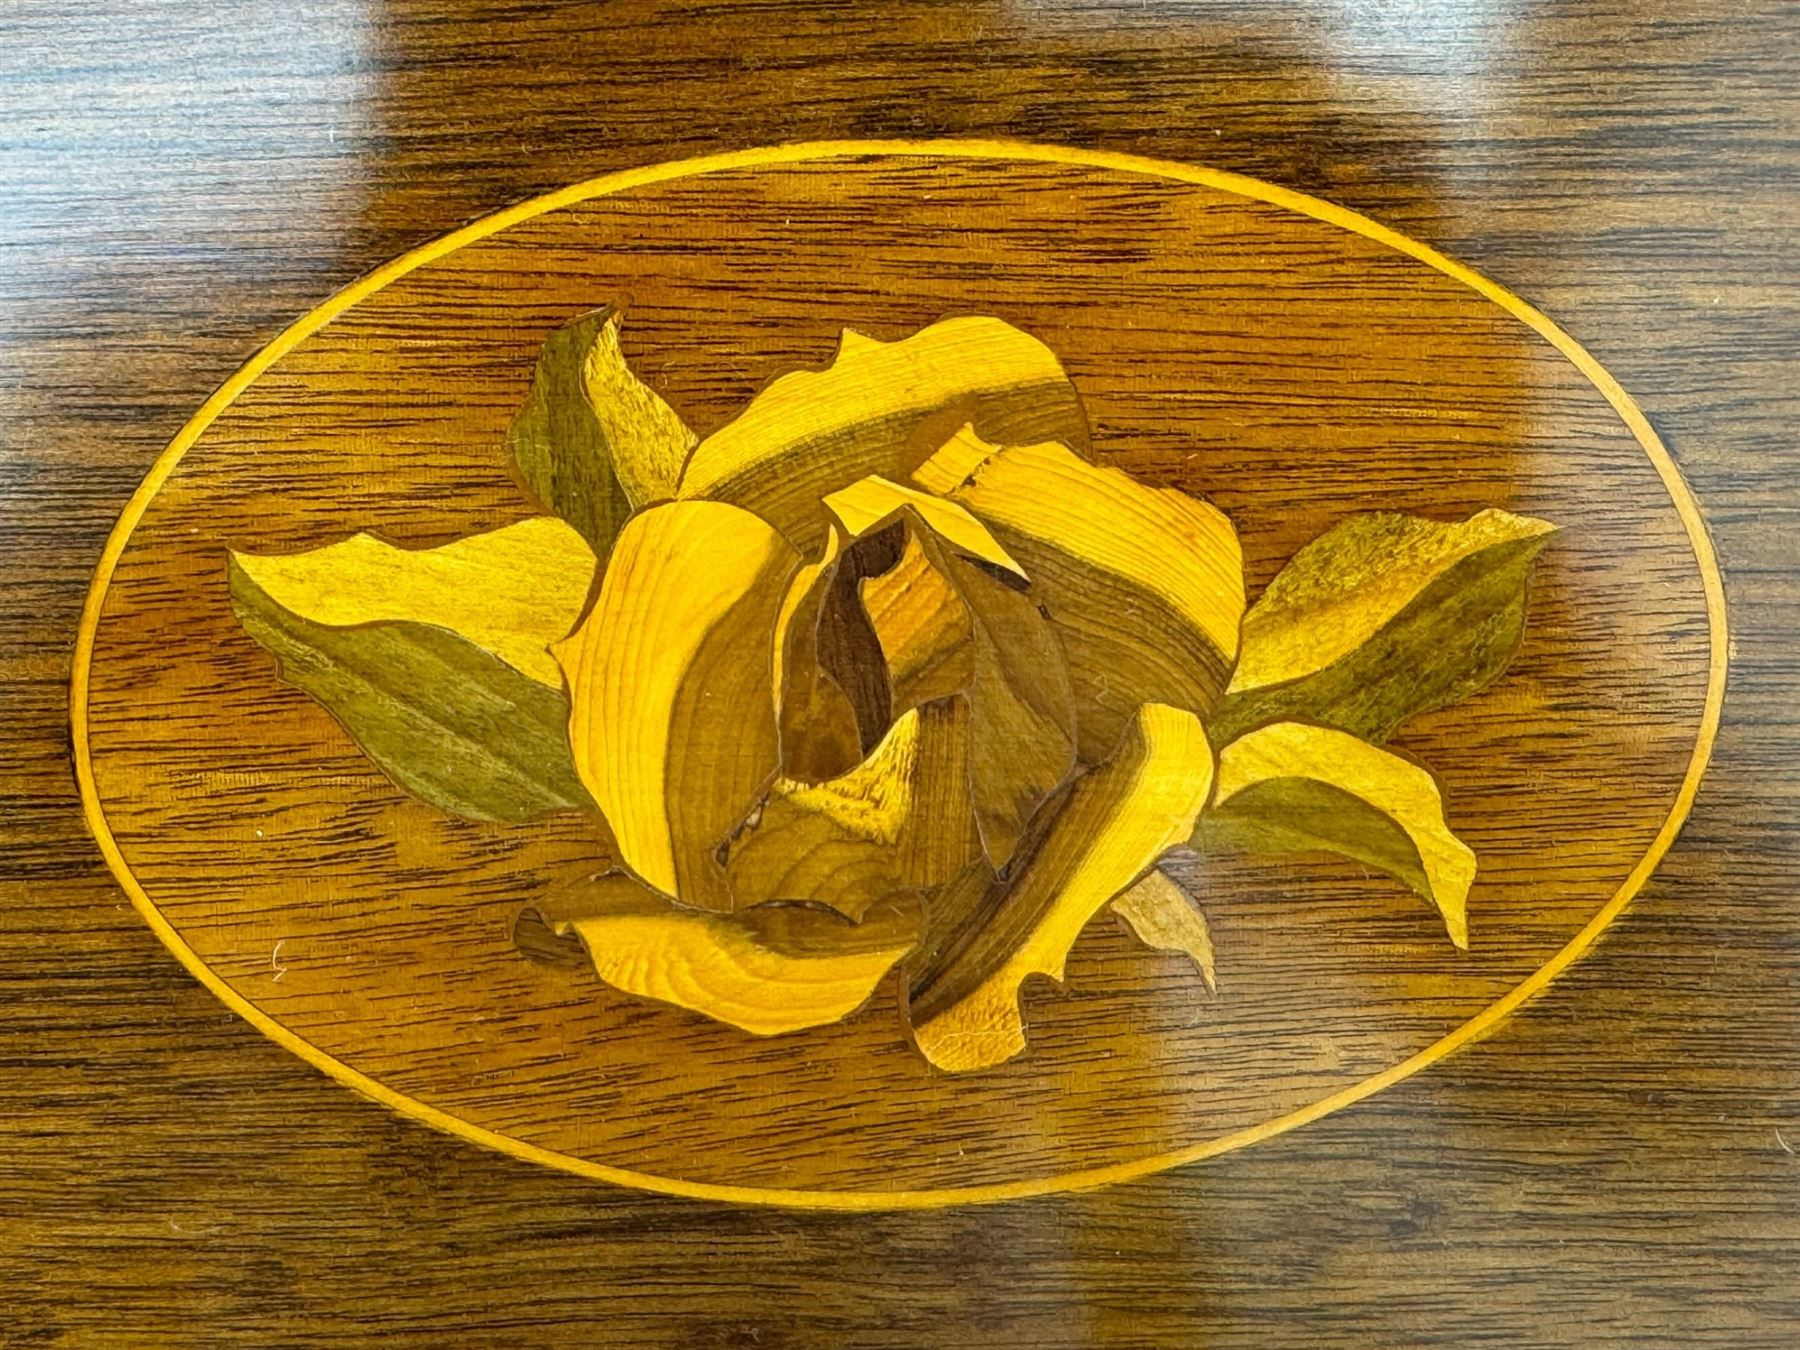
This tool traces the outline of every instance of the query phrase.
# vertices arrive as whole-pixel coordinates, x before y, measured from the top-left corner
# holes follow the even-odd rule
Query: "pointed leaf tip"
[[[1183,954],[1194,962],[1208,991],[1217,991],[1215,955],[1209,924],[1193,898],[1159,868],[1155,868],[1111,902],[1110,908],[1145,946]]]
[[[269,601],[311,622],[336,627],[401,621],[447,628],[541,684],[561,690],[560,674],[546,647],[568,633],[581,613],[598,561],[577,532],[559,520],[541,516],[429,549],[405,549],[364,533],[312,551],[281,555],[231,554],[232,561]]]
[[[1437,781],[1420,765],[1335,728],[1280,722],[1249,733],[1220,750],[1216,800],[1193,837],[1196,848],[1231,847],[1261,855],[1323,850],[1354,859],[1396,876],[1437,909],[1455,946],[1468,946],[1467,898],[1478,867],[1473,851],[1449,830]]]
[[[1490,509],[1459,523],[1442,523],[1391,512],[1366,513],[1343,520],[1295,554],[1244,617],[1242,653],[1228,693],[1208,727],[1221,743],[1265,722],[1302,721],[1334,726],[1379,743],[1411,716],[1461,701],[1497,679],[1510,661],[1523,633],[1527,582],[1534,559],[1557,530],[1546,521]]]

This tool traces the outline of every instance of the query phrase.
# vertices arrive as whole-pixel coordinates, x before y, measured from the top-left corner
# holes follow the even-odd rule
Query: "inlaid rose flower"
[[[521,479],[548,514],[433,550],[404,551],[365,535],[285,558],[232,555],[232,596],[244,625],[405,790],[466,817],[518,823],[558,809],[598,812],[609,857],[585,888],[533,902],[561,930],[577,934],[603,981],[765,1035],[837,1021],[858,1009],[897,966],[909,1034],[932,1064],[957,1072],[1002,1062],[1025,1048],[1020,986],[1035,973],[1061,979],[1066,953],[1095,916],[1113,911],[1148,943],[1192,954],[1210,985],[1213,957],[1203,914],[1156,866],[1174,849],[1336,850],[1397,876],[1438,908],[1454,942],[1465,945],[1473,855],[1451,833],[1431,774],[1379,745],[1406,716],[1468,696],[1502,671],[1523,625],[1524,577],[1551,527],[1495,510],[1449,525],[1389,514],[1352,515],[1299,553],[1246,613],[1243,562],[1232,524],[1204,500],[1130,477],[1093,451],[1078,394],[1048,347],[996,318],[950,318],[893,343],[847,333],[828,367],[784,375],[703,440],[626,367],[615,313],[578,318],[549,339],[508,446]]]

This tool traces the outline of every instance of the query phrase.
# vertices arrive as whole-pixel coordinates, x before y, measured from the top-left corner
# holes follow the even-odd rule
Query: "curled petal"
[[[689,1009],[756,1035],[774,1035],[837,1022],[861,1007],[891,968],[911,950],[920,927],[917,904],[895,899],[872,907],[861,923],[851,923],[836,913],[803,905],[766,905],[727,915],[689,909],[645,889],[627,877],[611,876],[596,882],[577,914],[554,921],[557,932],[578,934],[600,979],[624,992]]]
[[[1075,703],[1060,641],[1031,595],[958,553],[908,507],[911,530],[906,548],[891,572],[864,582],[863,595],[894,686],[894,707],[955,691],[965,693],[970,707],[969,787],[984,849],[995,868],[1006,865],[1029,818],[1074,767]]]
[[[909,535],[899,562],[889,572],[863,580],[860,594],[889,672],[893,706],[905,709],[970,689],[973,681],[973,644],[970,614],[953,584],[935,568],[916,535]]]
[[[841,603],[841,591],[835,585],[842,544],[840,533],[831,532],[819,559],[802,565],[793,575],[778,611],[774,635],[772,693],[776,704],[782,773],[816,783],[839,775],[857,763],[862,754],[862,724],[880,714],[881,709],[860,710],[820,661],[820,630],[826,602]]]
[[[649,508],[631,519],[620,533],[592,610],[579,631],[554,649],[571,692],[569,738],[576,769],[615,833],[622,861],[651,886],[699,907],[730,908],[729,894],[714,850],[776,774],[780,752],[774,710],[771,634],[799,557],[771,527],[746,511],[716,502],[675,502]]]
[[[1199,719],[1186,710],[1151,703],[1138,709],[1113,759],[1072,782],[1060,811],[1045,812],[1007,877],[996,883],[962,928],[912,979],[909,1008],[915,1040],[932,1064],[954,1072],[1002,1063],[1025,1047],[1025,1032],[1019,1000],[1022,982],[1037,973],[1061,980],[1068,951],[1091,918],[1112,899],[1133,885],[1168,849],[1186,841],[1209,794],[1213,777],[1213,754]]]
[[[859,597],[863,578],[886,570],[901,532],[897,528],[854,540],[833,529],[818,560],[796,570],[780,607],[774,637],[775,674],[773,686],[778,708],[782,772],[815,783],[842,774],[869,752],[887,731],[893,712],[891,684],[878,639]]]
[[[1008,865],[1032,816],[1075,768],[1077,706],[1061,640],[1034,600],[961,559],[939,556],[935,565],[950,578],[970,617],[972,640],[970,699],[972,705],[970,787],[986,856],[995,869]]]
[[[826,507],[851,535],[862,536],[904,513],[916,517],[919,523],[951,549],[1011,572],[1022,581],[1027,579],[1025,572],[988,529],[961,506],[951,501],[873,475],[824,498]]]
[[[929,432],[951,414],[997,439],[1014,443],[1053,437],[1085,449],[1088,433],[1078,397],[1052,352],[1040,341],[997,319],[971,316],[942,320],[898,342],[880,342],[846,331],[834,361],[826,369],[794,372],[773,382],[739,416],[697,445],[682,473],[679,496],[726,501],[756,512],[808,553],[820,545],[828,527],[823,498],[872,474],[902,481],[937,447]],[[936,439],[958,425],[953,420]]]
[[[1042,444],[998,451],[982,459],[951,496],[989,526],[1027,571],[1032,589],[1061,638],[1075,690],[1079,757],[1095,764],[1109,755],[1140,705],[1160,702],[1204,715],[1224,690],[1238,647],[1238,629],[1244,606],[1241,553],[1233,527],[1216,508],[1176,490],[1147,487],[1122,472],[1089,464],[1062,445]]]

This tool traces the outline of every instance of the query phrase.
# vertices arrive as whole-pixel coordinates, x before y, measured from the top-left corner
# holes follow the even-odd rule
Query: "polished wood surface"
[[[450,22],[399,6],[327,5],[277,15],[30,4],[5,16],[4,354],[7,778],[0,1240],[12,1286],[0,1337],[23,1344],[353,1343],[386,1335],[425,1343],[822,1344],[1791,1343],[1800,1303],[1790,1268],[1799,1127],[1788,813],[1793,652],[1792,447],[1794,101],[1783,80],[1794,15],[1733,5],[1638,19],[1602,6],[1394,15],[1360,5],[1265,10],[927,7],[828,21],[803,9],[497,11]],[[349,1094],[236,1020],[177,966],[126,904],[85,835],[68,770],[65,679],[77,612],[110,522],[183,418],[258,344],[359,272],[488,210],[596,173],[717,149],[824,136],[1018,135],[1252,172],[1363,211],[1480,268],[1562,320],[1643,403],[1697,492],[1722,554],[1737,644],[1718,756],[1685,834],[1644,892],[1583,963],[1483,1042],[1358,1106],[1230,1157],[1086,1194],[914,1214],[814,1215],[661,1198],[553,1173],[429,1131]],[[1606,491],[1608,429],[1557,386],[1567,369],[1468,317],[1433,376],[1481,407],[1472,427],[1433,417],[1417,364],[1420,434],[1500,456],[1529,443],[1554,514],[1586,493],[1615,514],[1569,541],[1543,592],[1546,637],[1518,687],[1568,707],[1597,660],[1641,675],[1611,693],[1641,726],[1596,760],[1581,803],[1511,803],[1518,856],[1555,856],[1560,827],[1617,821],[1622,843],[1673,790],[1661,728],[1692,723],[1700,631],[1690,569],[1659,572],[1679,531]],[[734,260],[667,238],[703,213],[645,211],[628,247],[748,269],[779,314],[804,312],[821,285],[867,285],[897,330],[955,306],[886,254],[835,260],[829,218],[806,249],[791,250],[778,186],[762,185],[734,217],[759,248]],[[646,369],[708,425],[781,366],[819,357],[836,309],[810,334],[734,305],[692,354],[680,288],[644,295]],[[1231,499],[1230,458],[1203,474],[1158,436],[1154,391],[1127,378],[1104,397],[1105,421],[1150,468]],[[1296,413],[1290,387],[1236,428],[1250,447],[1377,437],[1365,418]],[[460,416],[504,423],[537,331],[503,333]],[[361,515],[430,542],[462,530],[393,509],[417,461],[393,455],[362,476]],[[1248,529],[1261,579],[1316,528],[1340,484]],[[1478,510],[1518,480],[1514,465],[1430,484],[1431,504]],[[1424,939],[1427,914],[1352,890],[1368,924]],[[1057,333],[1095,343],[1090,378],[1120,369],[1088,302]],[[606,301],[620,278],[564,274],[551,301]],[[1079,1154],[1095,1141],[1061,1120],[1022,1145]],[[251,491],[235,507],[263,536],[292,528]],[[1598,570],[1616,603],[1585,614],[1568,600]],[[1439,727],[1431,753],[1452,755],[1481,718]],[[111,668],[121,695],[178,667]],[[954,217],[960,197],[916,192],[907,209]],[[1017,197],[1018,211],[1091,188],[1061,182]],[[1269,500],[1246,456],[1234,506]],[[490,496],[504,476],[472,456],[463,477]],[[1417,289],[1366,285],[1404,320]],[[1181,1127],[1146,1104],[1131,1119],[1140,1135]],[[161,596],[151,557],[137,600]],[[155,758],[125,745],[117,773]]]
[[[1711,631],[1702,563],[1658,467],[1586,374],[1500,306],[1433,267],[1332,222],[1142,168],[982,156],[966,142],[716,167],[546,210],[428,261],[335,315],[243,387],[172,464],[124,542],[97,615],[82,739],[105,822],[146,898],[228,989],[338,1065],[500,1139],[671,1184],[803,1193],[842,1203],[949,1190],[1058,1189],[1253,1135],[1432,1048],[1551,960],[1618,892],[1656,841],[1710,724]],[[609,858],[592,816],[565,813],[516,827],[453,819],[383,783],[353,742],[255,650],[227,601],[226,550],[272,556],[370,529],[416,548],[506,526],[534,511],[506,469],[506,427],[530,383],[538,342],[562,320],[630,294],[625,350],[695,428],[711,432],[782,371],[826,363],[845,323],[885,340],[976,303],[1049,340],[1080,396],[1102,461],[1216,504],[1241,538],[1252,595],[1329,525],[1373,509],[1455,521],[1498,506],[1556,523],[1505,680],[1408,723],[1395,744],[1441,774],[1451,820],[1481,860],[1470,952],[1457,951],[1431,908],[1353,861],[1281,865],[1231,854],[1177,862],[1215,928],[1225,992],[1206,999],[1183,959],[1143,957],[1118,924],[1094,924],[1074,951],[1063,992],[1027,998],[1035,1052],[969,1077],[933,1073],[896,1033],[896,979],[861,1017],[776,1043],[610,993],[581,972],[537,970],[512,949],[520,906],[548,903]],[[730,748],[745,734],[743,703],[702,687],[705,739]],[[913,1008],[936,1010],[960,985],[948,975]],[[1122,703],[1131,673],[1116,650],[1106,670]],[[754,665],[726,646],[725,674]]]

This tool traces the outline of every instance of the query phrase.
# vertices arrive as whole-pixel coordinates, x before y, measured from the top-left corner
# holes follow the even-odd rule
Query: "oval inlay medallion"
[[[1698,509],[1648,420],[1590,355],[1532,306],[1422,244],[1336,205],[1223,172],[1093,151],[949,141],[821,143],[723,155],[601,177],[499,213],[385,265],[293,324],[210,398],[155,465],[110,539],[84,617],[72,685],[76,758],[88,817],[115,874],[162,939],[228,1005],[314,1065],[392,1107],[485,1145],[592,1177],[700,1197],[862,1210],[988,1200],[1096,1185],[1219,1155],[1379,1092],[1490,1030],[1586,951],[1647,881],[1688,813],[1711,749],[1726,672],[1723,591]],[[617,644],[654,628],[664,655],[694,624],[807,603],[793,576],[831,537],[857,549],[885,520],[911,522],[850,595],[875,608],[924,593],[883,579],[954,573],[996,657],[993,676],[1055,734],[1006,732],[1014,778],[976,785],[960,854],[907,862],[931,881],[976,853],[1019,860],[978,922],[923,970],[907,915],[857,900],[867,940],[842,944],[849,919],[815,910],[718,946],[783,994],[677,986],[657,948],[667,896],[758,885],[757,833],[781,827],[820,849],[816,782],[760,803],[715,856],[669,823],[733,773],[762,793],[759,765],[661,756],[617,707],[646,686]],[[386,617],[288,559],[367,533],[408,551],[492,538],[539,570],[494,582],[475,658],[443,645],[469,607],[468,548],[423,582],[407,647],[364,682],[378,690],[453,668],[524,719],[470,760],[433,748],[489,735],[419,709],[348,712],[338,679]],[[546,340],[595,310],[619,313],[617,367],[576,360],[589,400],[625,399],[652,454],[620,469],[617,510],[532,460],[515,427]],[[815,408],[892,430],[905,407],[934,447],[1005,424],[1021,442],[937,475],[919,461],[812,490],[806,475],[837,442],[816,429],[755,488],[761,395],[781,374],[848,372]],[[1101,908],[1173,839],[1257,802],[1315,823],[1361,792],[1414,866],[1386,863],[1381,842],[1329,848],[1178,850],[1139,910]],[[913,765],[965,704],[927,701],[904,728],[896,682],[813,763],[905,733]],[[1333,699],[1407,670],[1418,707],[1331,714],[1297,677],[1388,643]],[[583,928],[557,905],[621,854],[634,870],[631,925]],[[1148,613],[1137,642],[1192,675],[1151,678],[1082,647],[1085,614],[1122,626]],[[1477,555],[1486,570],[1459,574],[1427,643],[1391,634],[1428,586]],[[1291,634],[1281,606],[1354,574],[1365,598]],[[1197,978],[1195,939],[1158,926],[1189,903],[1203,919],[1217,990]],[[715,714],[671,674],[655,733]],[[1006,909],[1049,855],[1063,871],[1031,915]],[[1064,684],[1034,687],[1039,648],[1069,653]],[[1095,911],[1047,920],[1081,872]],[[828,979],[809,965],[816,922],[834,943]],[[748,745],[762,704],[708,744]],[[1051,956],[1017,956],[1058,922],[1069,931]],[[1299,554],[1319,576],[1267,588]],[[720,658],[715,683],[767,669]]]

